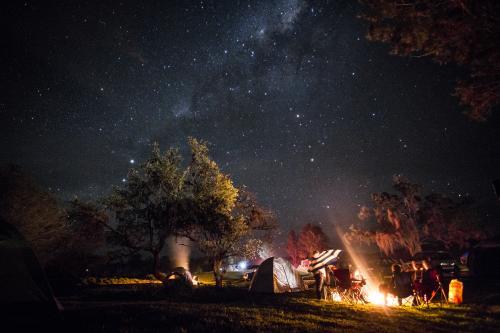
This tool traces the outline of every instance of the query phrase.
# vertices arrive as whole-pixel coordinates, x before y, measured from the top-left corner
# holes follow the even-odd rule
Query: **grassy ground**
[[[82,297],[61,299],[66,309],[64,313],[65,325],[73,331],[98,332],[305,332],[401,332],[497,332],[500,325],[500,306],[453,306],[424,308],[398,307],[383,307],[371,305],[351,305],[318,301],[312,298],[312,293],[273,295],[252,295],[242,288],[225,288],[219,291],[212,287],[202,287],[184,295],[167,295],[161,287],[144,285],[133,288],[120,286],[89,289]]]
[[[93,277],[89,277],[82,280],[85,285],[99,285],[103,286],[110,285],[127,285],[148,284],[161,284],[162,282],[156,279],[143,279],[135,278],[119,277],[97,278]]]

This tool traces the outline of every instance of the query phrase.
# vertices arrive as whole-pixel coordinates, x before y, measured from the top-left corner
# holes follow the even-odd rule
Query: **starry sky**
[[[485,123],[470,122],[463,114],[464,110],[453,95],[454,82],[465,74],[459,67],[434,65],[430,59],[401,58],[388,55],[388,46],[369,42],[365,39],[366,23],[357,18],[361,8],[357,2],[344,0],[206,1],[18,1],[2,5],[2,64],[0,110],[1,132],[0,163],[16,163],[28,170],[42,185],[62,199],[78,197],[94,199],[106,194],[113,185],[120,185],[129,168],[146,159],[155,140],[163,147],[179,146],[187,158],[186,137],[190,135],[209,141],[212,155],[224,171],[230,174],[237,185],[244,185],[277,214],[284,231],[309,222],[321,223],[329,233],[331,223],[347,225],[355,221],[359,206],[367,202],[371,192],[390,189],[392,175],[401,174],[423,185],[426,190],[441,192],[458,199],[467,196],[474,197],[483,208],[485,217],[500,216],[490,181],[500,177],[500,120],[497,114]]]

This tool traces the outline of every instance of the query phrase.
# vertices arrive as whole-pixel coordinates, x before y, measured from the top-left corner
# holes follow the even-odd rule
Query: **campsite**
[[[450,332],[496,332],[500,323],[499,286],[491,281],[481,281],[486,290],[478,288],[465,294],[468,304],[434,303],[421,306],[392,306],[341,299],[318,300],[312,289],[306,286],[304,276],[309,272],[296,269],[287,259],[271,257],[262,261],[249,281],[242,272],[227,272],[223,279],[223,288],[216,288],[213,273],[209,272],[193,276],[185,269],[176,268],[164,281],[137,279],[87,279],[70,293],[55,297],[40,265],[29,245],[15,229],[3,222],[0,236],[0,255],[11,275],[3,274],[4,288],[1,293],[28,306],[21,308],[3,308],[3,313],[9,315],[3,325],[21,331],[44,327],[56,331],[93,332],[157,332],[160,327],[162,332],[305,332],[342,332],[346,331],[369,332],[379,331],[392,332],[419,332],[423,329],[431,331]],[[341,250],[326,252],[325,262],[336,263]],[[485,304],[485,295],[497,295]],[[468,289],[481,282],[467,283]],[[12,263],[13,258],[22,259]],[[323,267],[318,261],[315,266]]]
[[[500,0],[120,0],[50,1],[0,1],[2,20],[0,95],[0,333],[35,332],[94,333],[179,332],[288,332],[441,332],[500,332]]]

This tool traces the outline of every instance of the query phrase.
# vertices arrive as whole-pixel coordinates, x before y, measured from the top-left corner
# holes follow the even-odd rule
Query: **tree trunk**
[[[222,266],[222,260],[218,259],[214,259],[213,264],[213,271],[217,288],[222,288],[222,274],[221,270]]]
[[[160,251],[155,251],[151,254],[153,254],[153,270],[155,278],[161,281],[164,277],[161,275],[160,268]]]

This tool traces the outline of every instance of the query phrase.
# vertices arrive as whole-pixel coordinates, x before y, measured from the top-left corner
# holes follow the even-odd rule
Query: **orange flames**
[[[374,276],[368,272],[367,266],[364,260],[354,252],[351,245],[346,241],[341,232],[337,227],[337,232],[340,238],[343,242],[344,246],[346,250],[349,254],[353,261],[357,269],[354,274],[355,279],[359,279],[364,278],[367,284],[363,286],[362,292],[365,298],[369,303],[377,305],[383,305],[394,306],[399,304],[397,298],[392,295],[388,294],[386,299],[384,301],[384,294],[379,291],[379,287],[382,282]],[[340,300],[340,296],[336,299],[334,294],[334,300]]]

